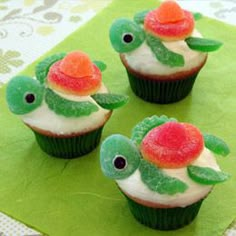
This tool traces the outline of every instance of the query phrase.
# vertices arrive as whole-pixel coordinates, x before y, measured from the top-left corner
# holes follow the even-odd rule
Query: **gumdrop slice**
[[[153,191],[157,192],[160,194],[164,194],[173,195],[177,193],[182,193],[186,191],[188,187],[187,184],[180,180],[176,178],[166,175],[163,171],[152,164],[143,159],[142,159],[140,163],[139,169],[140,171],[142,181],[147,185],[147,187]]]
[[[50,109],[52,110],[57,114],[62,115],[66,117],[76,117],[87,116],[94,112],[98,111],[98,107],[95,104],[88,101],[83,101],[79,102],[71,101],[61,97],[52,90],[48,88],[46,90],[45,97],[45,101]]]
[[[99,105],[105,109],[112,110],[120,107],[124,105],[128,102],[128,96],[121,95],[117,94],[101,93],[97,93],[97,94],[92,95],[92,97]]]
[[[66,55],[61,62],[60,67],[60,71],[64,73],[64,74],[75,78],[79,78],[88,77],[92,76],[93,72],[93,65],[88,55],[83,52],[79,51],[75,51]]]
[[[153,163],[157,166],[163,168],[179,168],[184,167],[188,165],[198,157],[204,148],[204,144],[203,137],[199,130],[194,126],[190,124],[186,123],[168,122],[151,130],[144,138],[142,142],[140,147],[143,158]]]
[[[191,49],[198,51],[205,52],[210,52],[218,50],[223,44],[222,42],[210,39],[194,37],[190,37],[186,39],[185,40],[185,41]]]
[[[197,182],[204,185],[212,185],[226,181],[230,176],[228,174],[221,171],[217,171],[213,169],[208,167],[204,167],[196,166],[190,165],[192,166],[188,166],[187,171],[188,169],[188,173],[191,178],[192,179]]]

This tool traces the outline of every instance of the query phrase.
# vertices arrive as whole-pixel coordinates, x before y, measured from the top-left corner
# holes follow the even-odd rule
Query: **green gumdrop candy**
[[[92,113],[98,111],[98,107],[94,104],[88,101],[77,102],[75,101],[68,100],[59,96],[59,95],[52,91],[51,89],[47,88],[46,91],[45,96],[45,100],[49,108],[52,110],[57,114],[62,115],[66,117],[75,117],[88,116]]]
[[[216,154],[224,156],[227,156],[230,152],[230,150],[227,144],[221,139],[213,135],[207,134],[203,134],[204,138],[205,146],[210,150]]]
[[[141,156],[139,151],[133,142],[128,138],[118,134],[110,136],[104,140],[101,146],[100,153],[100,162],[102,171],[104,174],[106,176],[113,179],[124,179],[130,176],[138,167],[140,163]]]
[[[144,20],[146,16],[151,10],[146,10],[139,12],[134,15],[134,21],[138,24],[143,24],[144,22]]]
[[[195,13],[192,13],[195,21],[199,20],[204,16],[202,14],[198,12],[193,12]]]
[[[218,50],[222,45],[222,42],[214,40],[202,38],[194,37],[190,37],[186,39],[185,40],[185,41],[191,49],[198,51],[205,52],[210,52]]]
[[[102,93],[98,93],[91,96],[101,107],[105,109],[112,110],[120,107],[124,105],[128,102],[128,96],[120,95],[116,94]]]
[[[66,54],[67,53],[58,53],[46,58],[42,61],[37,64],[35,71],[36,77],[42,84],[44,83],[47,76],[49,70],[52,64],[56,63],[55,62],[60,60],[64,58]]]
[[[101,61],[95,60],[92,62],[101,70],[99,71],[104,71],[107,67],[105,63]]]
[[[135,143],[139,145],[148,132],[154,128],[163,124],[170,121],[178,121],[174,118],[168,118],[167,116],[163,115],[159,117],[155,115],[154,116],[148,117],[144,119],[144,120],[140,122],[133,128],[131,138]]]
[[[190,178],[199,183],[205,185],[212,185],[226,181],[230,176],[229,175],[229,174],[219,171],[217,171],[211,168],[207,167],[203,167],[195,166],[192,165],[187,167],[188,175],[189,173]]]
[[[10,80],[7,86],[6,94],[6,98],[10,111],[14,113],[14,114],[21,115],[26,114],[34,110],[42,104],[44,93],[44,87],[36,80],[30,77],[24,76],[16,76]]]
[[[147,35],[146,37],[147,39],[147,43],[158,60],[165,65],[167,65],[171,67],[179,67],[184,66],[184,59],[182,55],[176,53],[171,51],[167,48],[165,46],[160,39],[155,37],[151,35]]]
[[[139,169],[141,174],[141,178],[143,182],[147,185],[147,187],[153,191],[157,192],[160,194],[164,194],[173,195],[177,193],[182,193],[186,191],[188,187],[185,183],[178,179],[167,175],[160,169],[159,168],[143,159],[142,159],[140,163],[140,165]]]
[[[144,42],[145,38],[145,33],[141,27],[139,25],[132,21],[127,19],[118,19],[111,26],[109,34],[111,43],[113,47],[117,52],[121,53],[128,52],[132,51],[137,48]]]

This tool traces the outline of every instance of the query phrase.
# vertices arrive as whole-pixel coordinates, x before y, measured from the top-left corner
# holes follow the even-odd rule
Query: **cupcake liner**
[[[138,203],[134,201],[125,195],[125,198],[126,196],[128,202],[129,208],[134,217],[141,223],[151,228],[157,229],[160,230],[174,230],[185,226],[192,222],[197,215],[201,206],[203,199],[202,199],[195,203],[185,207],[165,208],[154,208],[145,206]]]
[[[57,137],[47,136],[40,133],[34,130],[33,131],[35,135],[37,141],[41,149],[48,154],[59,158],[70,159],[82,156],[90,152],[94,149],[96,148],[100,141],[103,128],[103,125],[102,127],[82,135],[70,137]]]
[[[154,80],[145,78],[141,78],[136,76],[126,69],[128,76],[130,85],[134,93],[139,97],[145,100],[146,101],[154,103],[165,104],[176,102],[186,97],[191,91],[198,73],[198,72],[191,75],[186,78],[177,80]]]

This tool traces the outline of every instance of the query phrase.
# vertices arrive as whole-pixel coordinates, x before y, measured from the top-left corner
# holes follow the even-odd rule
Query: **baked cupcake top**
[[[229,149],[224,141],[210,134],[202,134],[199,129],[191,124],[179,122],[164,116],[152,116],[145,119],[134,127],[131,138],[116,134],[109,137],[102,143],[100,155],[101,169],[106,176],[116,180],[117,184],[123,192],[138,202],[152,206],[183,207],[191,204],[205,197],[211,190],[214,184],[223,182],[229,178],[228,174],[221,171],[215,159],[214,154],[225,156],[229,154]]]
[[[106,65],[100,61],[91,61],[88,55],[80,51],[75,51],[70,53],[61,53],[50,56],[37,64],[35,72],[36,79],[26,76],[17,76],[11,79],[7,86],[6,98],[10,110],[15,114],[20,115],[25,123],[33,127],[59,134],[65,134],[77,132],[86,132],[88,127],[92,129],[104,121],[111,111],[124,105],[127,101],[129,97],[121,95],[109,93],[102,81],[102,71],[106,69]]]
[[[135,14],[134,21],[123,18],[114,21],[110,29],[110,40],[114,49],[122,55],[130,67],[144,73],[151,74],[155,74],[155,73],[163,75],[191,69],[203,63],[206,58],[206,53],[217,50],[222,44],[221,42],[209,39],[203,38],[199,32],[195,29],[195,19],[199,19],[199,14],[194,15],[190,12],[183,9],[178,5],[176,1],[169,0],[163,1],[159,7],[153,10],[148,10]]]

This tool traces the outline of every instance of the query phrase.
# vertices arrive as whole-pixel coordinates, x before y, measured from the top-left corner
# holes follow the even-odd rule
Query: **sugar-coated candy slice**
[[[191,49],[198,51],[205,52],[210,52],[218,50],[223,44],[222,42],[210,39],[195,37],[188,37],[185,41]]]
[[[176,20],[181,16],[177,16],[180,14],[174,17],[174,23],[171,19],[171,16],[167,16],[167,21],[165,18],[166,11],[168,11],[168,9],[162,14],[164,15],[160,17],[162,22],[159,21],[157,13],[159,9],[157,9],[148,13],[145,18],[144,23],[144,27],[145,31],[159,38],[164,41],[172,41],[184,39],[190,36],[193,31],[194,27],[194,19],[192,14],[188,11],[183,10],[184,18],[180,20]],[[170,15],[174,15],[173,11]],[[168,21],[172,21],[173,22],[168,22]],[[159,14],[160,16],[160,11]]]
[[[148,132],[148,133],[144,138],[142,142],[140,147],[143,158],[153,163],[157,166],[163,168],[179,168],[184,167],[188,165],[198,157],[204,148],[204,144],[203,137],[200,131],[194,126],[190,124],[186,123],[168,122],[155,128]]]
[[[190,178],[199,183],[205,185],[212,185],[226,181],[230,176],[228,174],[221,171],[217,171],[211,168],[207,167],[203,167],[190,165],[190,166],[187,167],[188,174],[190,177]]]
[[[184,59],[182,55],[176,53],[171,51],[167,48],[165,46],[160,39],[157,38],[151,35],[147,35],[147,43],[150,47],[152,51],[158,60],[162,63],[171,67],[179,67],[184,65]]]
[[[53,63],[54,63],[64,58],[66,54],[67,53],[59,53],[50,56],[41,61],[36,65],[35,72],[36,77],[40,82],[40,83],[44,84],[45,80],[46,80],[49,69]]]
[[[143,159],[142,159],[140,163],[139,169],[141,174],[141,178],[143,182],[147,185],[147,187],[153,191],[157,192],[160,194],[164,194],[173,195],[178,193],[182,193],[186,191],[188,187],[187,184],[180,180],[176,178],[166,175],[163,171],[152,164]]]
[[[129,52],[137,48],[144,42],[145,38],[145,33],[141,27],[137,24],[131,20],[122,18],[115,21],[111,26],[109,34],[111,43],[113,47],[116,51],[120,53]]]
[[[134,21],[138,24],[143,24],[144,22],[144,20],[148,12],[152,11],[150,10],[145,10],[140,12],[139,12],[135,14],[133,20],[134,18]]]
[[[79,51],[75,51],[66,55],[62,60],[59,67],[60,71],[64,73],[66,75],[76,78],[81,78],[88,77],[92,76],[93,72],[93,66],[92,62],[87,54],[83,52]]]
[[[85,96],[93,94],[97,92],[101,85],[102,77],[101,72],[96,65],[93,65],[93,75],[89,77],[76,78],[74,77],[69,76],[60,71],[60,65],[61,61],[58,61],[51,66],[48,74],[47,81],[49,83],[50,87],[60,92],[68,94],[72,94],[81,96]]]
[[[101,70],[99,71],[104,71],[107,67],[105,63],[101,61],[95,60],[92,62]]]
[[[213,135],[209,134],[204,134],[204,142],[206,147],[210,150],[216,154],[224,156],[227,156],[230,152],[230,150],[227,144],[221,139]]]
[[[52,89],[47,88],[45,94],[45,100],[49,108],[59,115],[62,115],[66,117],[76,117],[87,116],[94,112],[98,111],[98,107],[95,104],[88,101],[83,101],[79,102],[67,100],[68,99],[63,98],[51,90]]]
[[[159,20],[157,21],[163,24],[168,23],[174,23],[180,21],[182,21],[184,18],[185,17],[184,12],[180,6],[174,1],[167,0],[169,1],[165,1],[155,10],[154,11],[156,15],[156,19]]]
[[[93,95],[92,96],[92,97],[99,105],[105,109],[112,110],[120,107],[124,105],[128,102],[128,96],[121,95],[117,94],[103,93],[98,93]]]
[[[22,115],[31,112],[36,109],[40,106],[43,100],[44,92],[44,88],[42,84],[41,85],[39,81],[27,76],[16,76],[10,80],[7,86],[6,93],[6,98],[10,111],[18,115]]]
[[[108,177],[114,179],[124,179],[131,175],[138,167],[140,163],[141,156],[138,149],[132,141],[126,137],[118,134],[115,134],[110,136],[104,140],[101,146],[100,153],[100,158],[101,168],[104,174]]]
[[[152,117],[148,117],[146,118],[142,121],[137,124],[132,130],[131,140],[133,140],[136,144],[140,145],[143,139],[149,131],[156,127],[165,123],[169,121],[176,121],[176,119],[172,118],[168,118],[167,116],[163,115],[159,117],[160,116],[153,115]]]

